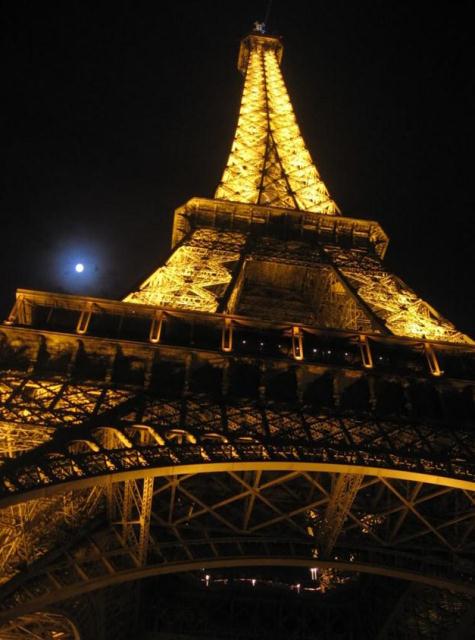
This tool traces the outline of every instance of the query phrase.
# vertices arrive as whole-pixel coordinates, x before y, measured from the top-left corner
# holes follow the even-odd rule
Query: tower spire
[[[302,138],[283,79],[280,67],[283,50],[281,40],[277,37],[265,35],[260,31],[256,31],[242,40],[239,54],[238,67],[245,77],[240,110],[235,137],[223,176],[214,196],[218,199],[277,207],[281,207],[332,215],[339,214],[338,207],[332,199],[315,166]]]

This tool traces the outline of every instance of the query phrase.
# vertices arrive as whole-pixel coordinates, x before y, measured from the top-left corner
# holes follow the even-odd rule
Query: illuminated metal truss
[[[275,38],[252,35],[243,42],[241,52],[241,69],[245,74],[244,89],[235,137],[222,180],[215,193],[217,199],[277,207],[287,207],[331,215],[338,214],[338,208],[331,198],[313,162],[301,136],[285,86],[279,66],[282,48],[280,41]]]
[[[351,510],[351,507],[357,494],[360,489],[363,482],[363,477],[356,475],[343,473],[334,478],[334,484],[329,495],[329,499],[324,516],[320,523],[318,517],[316,524],[319,529],[320,555],[324,558],[328,558],[333,550],[334,546],[340,535],[344,524]],[[368,534],[370,529],[368,526]]]
[[[117,533],[123,545],[137,550],[134,557],[137,566],[145,566],[148,549],[151,512],[151,503],[153,496],[154,478],[145,478],[139,481],[132,480],[116,483],[112,483],[108,489],[108,519],[116,528]],[[143,432],[148,432],[144,428]]]
[[[398,278],[384,269],[377,258],[357,250],[345,250],[338,247],[327,246],[323,249],[331,258],[332,262],[341,272],[358,296],[376,315],[382,319],[389,330],[396,335],[424,338],[431,340],[442,340],[450,342],[460,342],[473,343],[473,341],[459,331],[428,304],[417,296],[413,291]]]
[[[60,614],[48,612],[39,612],[17,618],[4,625],[1,629],[1,636],[2,640],[23,640],[26,638],[30,638],[34,640],[81,640],[81,636],[71,621],[64,616]]]
[[[138,292],[130,294],[125,301],[166,307],[215,312],[228,300],[227,310],[242,315],[297,322],[324,327],[383,333],[448,342],[473,343],[470,338],[459,331],[398,278],[384,269],[378,257],[360,249],[346,249],[329,244],[312,249],[301,242],[278,242],[267,236],[253,242],[246,234],[223,232],[212,229],[202,229],[191,233],[172,255],[168,262],[147,280]]]
[[[213,386],[225,394],[243,364],[255,361],[256,370],[262,369],[262,358],[234,357],[232,361],[195,350],[195,361],[191,368],[186,350],[159,346],[160,361],[175,354],[175,371],[181,361],[188,375],[176,378],[188,394],[156,395],[153,379],[147,382],[148,391],[116,384],[105,366],[103,382],[76,383],[80,398],[90,399],[72,423],[63,419],[71,410],[71,400],[65,405],[62,398],[74,393],[75,383],[63,380],[62,393],[15,394],[19,388],[47,388],[54,383],[37,374],[6,372],[11,398],[4,403],[10,421],[21,423],[25,415],[41,416],[40,409],[47,401],[44,428],[63,423],[37,450],[4,462],[2,503],[6,510],[29,504],[39,490],[45,501],[54,498],[69,504],[71,492],[95,487],[107,493],[107,518],[76,540],[72,536],[64,550],[43,548],[36,561],[4,585],[5,616],[28,613],[97,588],[172,571],[194,571],[198,568],[278,564],[352,573],[368,571],[472,593],[475,472],[471,456],[471,430],[443,423],[429,424],[409,406],[397,409],[403,414],[394,418],[394,388],[384,417],[388,381],[394,382],[395,371],[379,382],[326,366],[319,371],[302,364],[299,396],[316,399],[317,405],[298,406],[266,399],[276,378],[289,368],[266,369],[255,383],[261,394],[261,401],[189,395],[198,379],[202,385],[208,361],[219,367],[223,379],[212,378]],[[360,401],[372,387],[373,400],[368,396],[366,412]],[[95,338],[81,338],[89,354]],[[450,398],[456,388],[446,387],[436,387]],[[422,379],[406,397],[419,404],[415,393]],[[408,390],[406,376],[400,376],[401,391]],[[138,364],[139,347],[130,356]],[[326,401],[321,391],[331,385]],[[371,406],[379,407],[377,415],[371,415]],[[17,332],[10,328],[13,345]]]
[[[0,460],[5,461],[42,445],[52,438],[58,427],[69,426],[81,422],[96,409],[98,398],[104,396],[99,390],[61,380],[33,380],[29,378],[20,380],[14,375],[2,376],[0,384],[2,406],[0,426]],[[104,508],[103,490],[97,486],[86,490],[70,492],[61,496],[51,496],[16,505],[2,510],[0,533],[0,582],[6,581],[18,571],[18,567],[26,566],[54,547],[66,534],[75,531],[77,527],[99,514]],[[118,399],[124,399],[111,388],[102,410],[110,409]],[[55,406],[54,412],[47,409]]]
[[[244,468],[254,460],[261,463],[275,459],[291,465],[337,465],[353,464],[373,469],[386,468],[403,479],[415,478],[419,473],[435,476],[450,486],[470,489],[475,475],[468,434],[461,432],[455,433],[449,428],[435,430],[421,424],[377,419],[333,418],[329,415],[316,415],[309,411],[300,414],[285,406],[264,408],[252,404],[221,406],[190,400],[184,407],[182,401],[159,401],[151,403],[142,398],[138,404],[146,405],[145,426],[132,416],[127,420],[116,415],[116,427],[97,426],[85,433],[83,429],[73,430],[69,435],[63,434],[43,449],[44,459],[38,461],[33,457],[6,465],[0,488],[0,494],[4,504],[15,504],[26,494],[41,489],[43,494],[55,493],[65,487],[75,488],[77,480],[117,474],[117,479],[140,478],[142,470],[152,468],[160,476],[171,465],[212,465],[242,464]],[[122,445],[109,447],[106,442],[111,432]],[[146,446],[140,443],[144,431],[150,442]],[[183,428],[183,410],[187,415],[187,429]],[[450,445],[450,457],[443,456],[443,452]],[[147,501],[142,495],[136,502]],[[127,415],[134,416],[137,412],[130,411]],[[349,439],[356,444],[344,444]],[[129,508],[124,507],[124,513],[129,513]],[[206,415],[206,423],[200,424]]]
[[[298,378],[293,378],[294,365],[275,362],[258,353],[226,355],[218,338],[214,353],[194,347],[191,362],[188,348],[166,346],[169,329],[155,346],[120,347],[82,334],[79,339],[63,334],[42,335],[36,329],[3,328],[3,349],[17,355],[2,376],[3,404],[0,416],[22,440],[16,445],[5,436],[2,523],[16,510],[38,512],[39,533],[49,537],[50,544],[36,543],[26,568],[19,550],[14,552],[4,575],[4,619],[25,615],[122,581],[175,571],[198,571],[204,566],[221,570],[253,564],[318,568],[330,587],[344,574],[369,571],[466,593],[473,592],[474,477],[470,429],[450,423],[456,393],[459,405],[467,383],[446,378],[433,387],[448,411],[438,424],[422,419],[420,390],[434,379],[429,366],[418,377],[382,368],[377,377],[356,372],[350,362],[335,368],[320,352],[317,366],[300,362]],[[65,539],[65,531],[79,531],[84,504],[70,499],[75,495],[92,498],[94,491],[98,501],[88,517],[101,516],[96,527]],[[259,401],[229,397],[245,367]],[[117,383],[117,374],[124,370],[153,371],[153,362],[161,363],[155,375],[142,377],[142,386]],[[273,394],[292,387],[297,380],[296,395],[308,403],[304,405],[273,400]],[[42,362],[56,368],[58,339],[67,376],[45,376]],[[176,388],[166,387],[171,395],[156,395],[155,389],[164,390],[160,369],[171,365]],[[58,513],[69,505],[69,527],[48,520],[48,507]],[[36,358],[25,371],[14,368],[15,358],[24,357],[26,344]],[[189,394],[195,388],[205,389],[210,364],[221,377],[211,376],[208,396]],[[471,348],[433,345],[435,352],[469,354]],[[30,429],[34,451],[22,451],[12,459],[12,449],[22,447]],[[377,361],[378,347],[388,340],[380,335],[371,355]],[[33,542],[34,528],[19,537]],[[175,318],[179,324],[190,315],[185,310]],[[80,380],[81,371],[87,371],[90,380]],[[353,344],[357,350],[362,337],[356,335]],[[90,359],[85,367],[80,352]],[[272,391],[280,375],[283,382]],[[352,349],[350,339],[342,349]],[[125,354],[130,364],[120,364]]]
[[[25,503],[21,503],[1,510],[0,547],[0,583],[6,582],[23,567],[27,566],[50,550],[67,535],[72,533],[80,526],[97,516],[103,508],[103,489],[99,487],[92,487],[87,490],[71,492],[65,494],[36,499]]]
[[[0,638],[40,637],[77,638],[67,620],[80,621],[81,640],[130,638],[133,616],[140,603],[140,579],[184,572],[203,580],[203,570],[224,572],[253,567],[278,567],[311,575],[312,590],[320,593],[370,574],[412,583],[390,615],[395,627],[432,639],[435,618],[445,632],[451,615],[462,630],[470,625],[475,594],[475,480],[473,423],[475,375],[475,350],[472,342],[381,265],[388,239],[377,222],[342,217],[331,199],[302,141],[280,72],[281,44],[277,38],[254,34],[242,41],[239,64],[246,78],[235,141],[215,201],[195,198],[176,211],[171,257],[123,302],[19,290],[14,308],[0,332],[0,610]],[[376,627],[380,638],[391,638],[393,626]]]
[[[327,333],[312,335],[313,328],[302,327],[297,334],[283,323],[265,337],[267,351],[275,340],[275,356],[263,354],[258,339],[278,326],[238,317],[176,311],[161,318],[164,325],[159,342],[139,343],[104,341],[85,334],[43,333],[34,328],[6,327],[1,331],[3,355],[9,367],[0,378],[3,402],[0,417],[4,424],[2,505],[5,588],[10,589],[32,575],[23,567],[26,557],[48,600],[34,600],[24,614],[96,586],[122,582],[125,570],[161,572],[169,569],[153,564],[158,543],[167,540],[174,552],[160,558],[174,570],[194,569],[196,563],[220,565],[222,555],[243,567],[256,553],[262,562],[306,563],[306,567],[318,565],[331,584],[338,584],[336,570],[374,570],[443,587],[470,589],[470,539],[475,526],[471,486],[475,486],[470,433],[460,409],[468,399],[471,347],[398,341],[383,336],[345,333],[329,342]],[[78,559],[65,581],[48,570],[48,586],[35,574],[37,561],[48,559],[68,533],[97,515],[109,526],[105,544],[116,560],[100,560],[102,582],[94,582],[98,570],[82,564],[92,554],[79,551],[85,539],[77,540]],[[37,311],[47,304],[75,306],[79,300],[25,293],[17,312],[34,323]],[[180,510],[179,522],[157,532],[157,495],[162,501],[159,512]],[[97,313],[133,313],[134,305],[99,301],[92,306]],[[424,420],[427,389],[431,389],[431,403],[444,408],[437,425]],[[399,349],[396,369],[379,360],[384,346]],[[437,375],[443,362],[455,376],[454,362],[461,360],[460,379]],[[215,522],[228,526],[209,545]],[[322,494],[314,498],[309,478],[317,479]],[[432,549],[430,562],[415,557],[423,548]],[[144,321],[153,325],[156,309],[150,306]],[[386,511],[374,508],[383,495]],[[244,392],[260,401],[234,397]],[[268,242],[261,257],[269,258]],[[461,560],[453,566],[454,551]],[[219,537],[238,533],[238,538]]]
[[[54,609],[41,612],[34,612],[11,619],[0,627],[0,636],[2,640],[106,640],[110,639],[119,640],[129,640],[133,636],[140,598],[140,590],[137,583],[126,583],[119,587],[104,589],[98,592],[69,600],[61,605],[61,612]]]
[[[165,265],[152,274],[141,286],[139,290],[128,295],[124,301],[129,302],[184,309],[199,310],[212,312],[217,310],[219,301],[229,284],[245,240],[244,234],[225,232],[220,233],[210,229],[200,229],[192,233],[191,237],[175,250]]]
[[[268,238],[264,238],[244,262],[243,276],[235,293],[230,299],[229,310],[243,316],[252,316],[277,321],[295,322],[298,317],[299,322],[315,326],[365,332],[380,331],[374,319],[347,288],[336,270],[316,256],[312,256],[312,260],[303,260],[293,255],[291,264],[287,261],[279,262],[277,258],[277,247],[273,246],[275,253],[272,258],[265,250]],[[292,252],[287,251],[287,260]]]
[[[145,552],[138,537],[123,537],[115,524],[100,527],[83,535],[79,544],[68,540],[45,561],[34,564],[2,591],[3,603],[0,618],[21,614],[78,596],[91,590],[153,575],[240,567],[287,566],[338,570],[344,573],[374,573],[411,580],[475,596],[475,584],[471,579],[473,568],[473,494],[448,487],[367,475],[363,476],[338,536],[334,550],[322,560],[320,543],[308,531],[308,523],[325,519],[332,509],[332,487],[336,486],[341,477],[321,471],[266,470],[266,465],[254,465],[255,471],[239,471],[239,465],[230,466],[227,471],[219,473],[180,473],[157,477],[148,502],[141,501],[137,519],[150,522]]]

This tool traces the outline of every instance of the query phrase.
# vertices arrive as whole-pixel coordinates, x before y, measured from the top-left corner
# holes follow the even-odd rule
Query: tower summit
[[[418,637],[417,628],[430,638],[449,628],[454,638],[469,638],[475,592],[473,553],[475,471],[473,458],[474,432],[475,349],[473,343],[383,265],[388,238],[377,222],[340,215],[305,147],[280,73],[281,40],[256,32],[242,40],[238,65],[244,76],[243,96],[232,150],[214,199],[194,197],[176,210],[169,259],[122,301],[18,289],[14,307],[0,330],[0,626],[0,638],[127,639],[153,627],[166,636],[256,638],[283,640],[291,636],[306,638],[308,630],[349,626],[340,638]],[[264,615],[249,616],[249,593],[244,614],[232,617],[244,589],[267,588]],[[330,611],[322,592],[336,590]],[[215,615],[234,597],[220,623]],[[279,623],[291,619],[291,632]],[[230,637],[229,619],[238,626]]]
[[[331,215],[338,214],[338,208],[330,196],[306,148],[297,123],[282,76],[280,65],[284,48],[279,38],[258,34],[251,34],[241,42],[237,66],[244,76],[244,86],[236,132],[231,151],[221,182],[216,191],[215,198],[225,200],[275,207],[290,208]]]

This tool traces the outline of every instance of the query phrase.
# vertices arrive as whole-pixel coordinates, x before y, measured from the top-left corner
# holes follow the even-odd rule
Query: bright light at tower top
[[[78,273],[82,273],[84,270],[84,264],[82,263],[77,263],[75,266],[75,271]]]
[[[339,209],[331,197],[305,145],[293,111],[280,68],[283,52],[281,37],[263,34],[259,29],[263,28],[260,23],[256,23],[254,32],[244,38],[241,42],[238,59],[238,69],[244,74],[244,85],[237,127],[227,164],[215,194],[215,199],[311,212],[328,215],[339,215]]]

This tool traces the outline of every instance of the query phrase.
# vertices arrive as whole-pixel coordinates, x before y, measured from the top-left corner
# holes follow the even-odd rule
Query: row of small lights
[[[254,588],[257,583],[257,578],[240,578],[236,581],[243,583],[250,583]],[[318,568],[310,568],[310,575],[312,581],[318,581]],[[290,589],[298,592],[299,594],[302,588],[301,583],[296,583],[298,584],[288,586]],[[206,587],[209,587],[211,582],[211,575],[205,573],[204,580]],[[215,579],[214,582],[228,584],[229,579]],[[304,590],[309,591],[317,591],[320,589],[309,587],[304,587]],[[269,581],[259,581],[265,584],[269,584]],[[273,583],[270,581],[271,585]]]
[[[247,344],[247,343],[246,339],[242,339],[240,344]],[[318,349],[313,347],[312,352],[317,354],[318,350]],[[265,346],[265,342],[261,342],[260,341],[259,346]],[[327,350],[327,354],[330,355],[332,354],[332,350]],[[378,360],[382,361],[384,359],[383,356],[379,356]],[[349,352],[344,352],[345,357],[346,356],[350,356]],[[278,348],[282,348],[282,344],[278,344],[277,346]]]
[[[241,342],[243,344],[247,344],[247,343],[246,339],[242,339]],[[317,348],[313,348],[313,353],[317,353],[318,351],[318,349]],[[265,343],[260,341],[259,346],[265,346]],[[327,354],[331,354],[332,352],[331,350],[327,350]],[[344,356],[348,356],[350,354],[347,352],[345,352]],[[277,345],[278,348],[282,348],[282,345],[280,344]]]
[[[81,273],[84,271],[84,266],[82,263],[78,263],[75,267],[76,272]],[[241,339],[241,344],[246,345],[247,343],[247,339]],[[330,356],[333,352],[330,348],[325,352]],[[266,342],[260,341],[259,344],[260,347],[264,347]],[[313,347],[312,351],[314,354],[318,353],[318,349]],[[348,357],[350,355],[349,352],[344,352],[345,357]],[[379,356],[378,360],[382,361],[384,359],[383,356]],[[282,344],[278,344],[277,346],[279,349],[282,348]],[[326,350],[322,350],[323,353]]]

